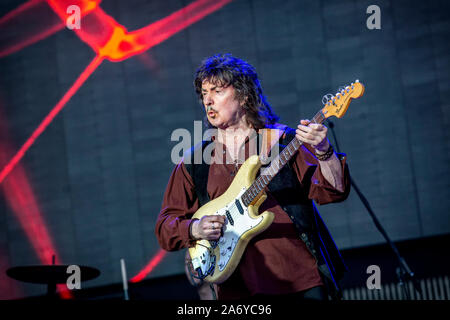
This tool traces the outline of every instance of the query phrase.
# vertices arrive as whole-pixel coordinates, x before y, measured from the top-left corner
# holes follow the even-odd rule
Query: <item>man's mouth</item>
[[[217,114],[217,112],[210,107],[208,107],[207,113],[208,117],[214,118]]]

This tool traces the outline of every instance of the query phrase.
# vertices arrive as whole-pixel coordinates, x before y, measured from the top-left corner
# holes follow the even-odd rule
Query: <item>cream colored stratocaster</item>
[[[233,273],[239,262],[249,241],[254,237],[268,228],[274,219],[274,213],[267,211],[259,214],[259,207],[267,197],[264,190],[272,179],[289,160],[301,146],[302,142],[295,138],[272,160],[269,166],[262,171],[256,180],[255,179],[262,164],[259,156],[253,155],[244,162],[226,192],[219,197],[207,203],[196,211],[192,218],[200,219],[206,215],[222,215],[226,217],[225,223],[222,229],[222,235],[217,241],[203,240],[197,240],[194,247],[189,248],[189,253],[192,260],[192,267],[200,278],[212,283],[222,283]],[[327,118],[333,116],[340,118],[345,114],[352,99],[361,97],[364,92],[364,86],[357,80],[327,100],[324,106],[314,117],[311,121],[315,123],[321,123]]]

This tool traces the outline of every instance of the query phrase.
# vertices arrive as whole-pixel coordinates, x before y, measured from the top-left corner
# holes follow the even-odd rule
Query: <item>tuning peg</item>
[[[356,78],[355,83],[359,83],[359,80],[357,79]]]
[[[345,95],[343,94],[345,94],[345,90],[343,88],[341,91],[341,94]]]

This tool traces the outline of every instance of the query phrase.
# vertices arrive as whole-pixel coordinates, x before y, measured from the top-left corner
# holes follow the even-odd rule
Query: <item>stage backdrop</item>
[[[184,128],[193,133],[195,120],[202,120],[203,114],[192,85],[194,71],[205,57],[218,53],[231,53],[255,65],[269,101],[284,123],[294,128],[300,119],[312,117],[322,105],[322,96],[358,79],[367,87],[364,97],[354,101],[343,119],[333,120],[340,150],[347,153],[351,175],[392,239],[402,240],[449,233],[450,190],[449,185],[450,141],[449,137],[450,9],[448,1],[317,1],[235,0],[211,11],[198,21],[175,30],[165,39],[157,39],[158,32],[146,40],[158,40],[149,50],[117,62],[103,60],[65,104],[61,100],[97,55],[74,31],[60,25],[61,21],[45,2],[5,0],[0,5],[0,169],[5,173],[5,167],[55,107],[64,106],[26,151],[1,184],[0,209],[0,298],[14,298],[45,294],[46,286],[20,283],[7,277],[5,271],[12,266],[49,264],[54,253],[57,263],[97,267],[102,273],[97,279],[82,283],[83,288],[121,282],[120,258],[125,260],[128,278],[132,278],[147,266],[151,269],[146,279],[183,273],[184,252],[163,254],[157,242],[154,229],[164,190],[174,165],[171,161],[171,150],[179,142],[170,140],[173,130]],[[356,193],[353,189],[346,202],[318,207],[339,248],[346,249],[384,242]],[[99,7],[130,32],[158,21],[197,1],[103,0]],[[374,3],[380,7],[380,29],[368,29],[366,9]],[[195,8],[180,15],[176,27],[200,10]],[[87,17],[81,19],[81,29],[89,27]],[[211,8],[211,1],[196,2]]]

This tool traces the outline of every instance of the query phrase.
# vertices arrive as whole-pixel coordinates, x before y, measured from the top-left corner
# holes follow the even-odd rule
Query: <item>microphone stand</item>
[[[409,290],[406,286],[405,280],[411,280],[415,289],[418,293],[422,294],[422,291],[418,282],[408,265],[397,249],[394,243],[392,242],[373,211],[368,201],[359,189],[354,181],[350,175],[351,185],[354,189],[358,195],[361,201],[364,205],[372,218],[375,225],[379,231],[383,236],[389,245],[396,256],[399,267],[396,268],[396,273],[398,280],[399,284],[403,291],[407,300],[411,300],[411,296]],[[336,150],[339,154],[340,151],[337,139],[335,134],[334,127],[334,123],[327,118],[327,122],[328,126],[331,130],[335,144]]]

